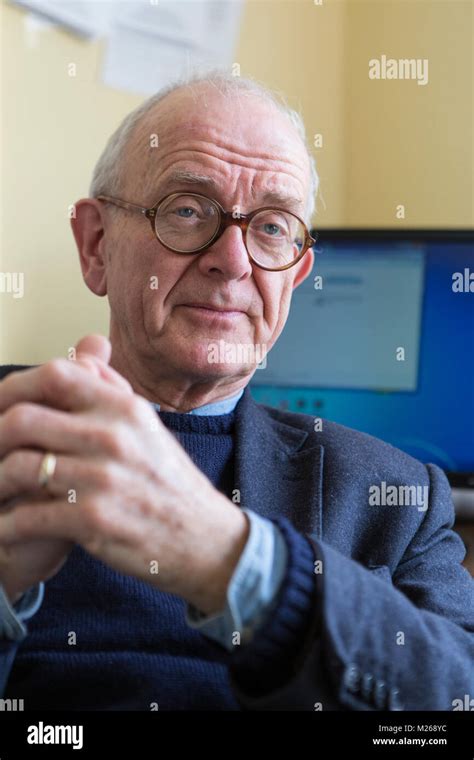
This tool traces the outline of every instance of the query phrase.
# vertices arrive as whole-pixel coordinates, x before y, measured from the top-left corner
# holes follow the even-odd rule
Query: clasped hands
[[[137,577],[166,592],[177,594],[207,615],[224,608],[228,584],[245,545],[249,529],[247,516],[210,483],[159,419],[150,402],[134,393],[130,384],[109,365],[111,345],[103,336],[88,336],[77,343],[75,360],[55,359],[39,367],[12,373],[0,382],[0,581],[13,603],[33,584],[57,574],[75,544],[120,572]],[[57,458],[54,473],[45,490],[39,483],[40,467],[46,452],[53,452]]]

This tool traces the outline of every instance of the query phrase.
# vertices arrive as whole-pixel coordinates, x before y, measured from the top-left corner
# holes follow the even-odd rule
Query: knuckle
[[[0,387],[10,387],[14,388],[18,379],[24,374],[24,370],[15,370],[8,373],[9,374],[0,379]]]
[[[87,542],[102,541],[109,534],[111,526],[111,519],[109,511],[99,498],[95,497],[88,497],[81,506],[81,510]]]
[[[90,357],[86,356],[81,356],[83,357],[77,359],[76,364],[80,367],[84,369],[91,375],[95,375],[96,377],[100,377],[100,369],[98,361],[97,361]]]
[[[15,404],[7,410],[3,416],[3,426],[5,434],[8,436],[20,433],[30,428],[35,410],[33,405],[27,402],[22,402]]]
[[[143,408],[139,398],[135,394],[131,395],[126,394],[122,397],[120,401],[120,407],[122,412],[125,417],[133,421],[137,421],[141,420],[143,413]]]
[[[21,481],[19,475],[28,471],[28,469],[31,465],[31,455],[25,451],[17,450],[7,455],[1,463],[0,467],[3,481],[10,484],[17,485]]]
[[[18,539],[28,539],[34,537],[34,521],[28,511],[20,507],[13,510],[14,532]]]
[[[98,500],[92,496],[87,496],[81,500],[81,518],[86,532],[90,531],[92,535],[96,527],[98,512]]]
[[[99,489],[108,491],[115,487],[117,483],[117,475],[115,469],[112,464],[107,463],[97,468],[94,475],[94,480],[96,484]]]
[[[70,368],[71,362],[66,359],[56,358],[51,360],[41,367],[42,379],[45,389],[54,394],[62,391],[70,378]]]
[[[127,459],[127,448],[125,444],[124,435],[117,428],[109,430],[102,430],[97,433],[97,440],[101,449],[114,459],[123,460]]]

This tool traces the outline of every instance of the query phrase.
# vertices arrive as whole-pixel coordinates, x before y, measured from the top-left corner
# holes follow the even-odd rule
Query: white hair
[[[204,83],[216,88],[222,95],[256,95],[266,100],[287,116],[306,148],[310,170],[310,185],[305,214],[305,221],[309,226],[314,212],[319,183],[316,164],[307,140],[305,128],[301,115],[295,110],[289,107],[283,95],[271,90],[256,80],[233,75],[224,71],[214,69],[205,73],[198,73],[175,81],[148,98],[125,117],[109,139],[94,169],[90,189],[90,196],[106,195],[115,196],[120,195],[124,184],[125,166],[124,156],[133,132],[142,119],[167,95],[183,87],[192,89],[193,85]]]

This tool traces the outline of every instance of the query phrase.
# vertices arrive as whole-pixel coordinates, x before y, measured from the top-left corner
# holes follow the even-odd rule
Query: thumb
[[[112,349],[111,345],[108,339],[104,336],[96,334],[92,334],[84,337],[76,343],[76,354],[86,354],[101,360],[107,365],[110,360]]]
[[[133,393],[132,387],[128,381],[112,368],[108,366],[111,356],[112,349],[110,341],[103,336],[98,334],[85,336],[76,345],[76,359],[83,367],[91,371],[102,379],[129,393]]]

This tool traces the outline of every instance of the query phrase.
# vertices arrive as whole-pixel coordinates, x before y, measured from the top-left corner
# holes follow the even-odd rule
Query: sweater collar
[[[187,412],[185,413],[187,414],[199,416],[208,416],[228,414],[234,410],[244,391],[242,388],[238,393],[229,398],[207,404]],[[153,405],[156,411],[160,412],[160,404],[154,403]]]

